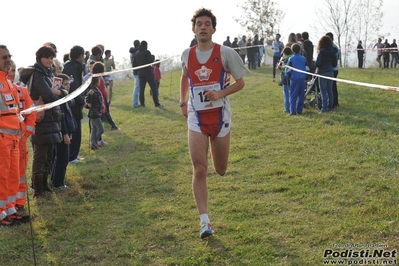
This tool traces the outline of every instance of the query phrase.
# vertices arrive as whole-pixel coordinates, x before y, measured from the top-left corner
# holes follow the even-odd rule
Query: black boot
[[[43,198],[45,197],[45,193],[43,189],[43,174],[34,174],[36,175],[32,175],[32,183],[34,191],[34,198]]]
[[[44,192],[54,192],[51,189],[48,184],[48,172],[44,172],[43,174],[42,185],[43,183],[43,188]]]
[[[104,113],[105,120],[111,125],[111,130],[117,130],[118,128],[115,123],[110,113],[109,112],[105,112],[107,113]]]

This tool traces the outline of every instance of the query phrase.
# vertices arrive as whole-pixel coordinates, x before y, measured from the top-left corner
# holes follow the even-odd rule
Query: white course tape
[[[121,73],[130,71],[135,70],[136,70],[150,66],[166,61],[178,56],[182,56],[180,55],[177,55],[167,58],[151,63],[145,65],[137,66],[139,67],[130,68],[119,70],[114,70],[110,72],[106,72],[97,74],[94,74],[93,77],[95,77],[109,75],[117,73]]]
[[[298,72],[304,73],[310,75],[320,77],[331,80],[344,83],[357,85],[367,87],[376,88],[386,90],[399,91],[399,87],[388,86],[376,84],[360,82],[348,80],[341,79],[323,76],[321,75],[308,72],[297,69],[290,66],[286,66],[286,67]]]
[[[70,94],[56,101],[38,106],[34,106],[20,112],[21,115],[29,114],[33,112],[35,112],[44,111],[67,102],[73,99],[84,92],[89,86],[93,77],[97,77],[102,76],[118,73],[126,72],[143,68],[169,60],[177,56],[175,56],[164,59],[148,64],[137,67],[124,69],[122,70],[115,70],[111,72],[107,72],[95,74],[91,75],[83,84]]]
[[[56,101],[46,104],[38,106],[31,107],[27,109],[20,112],[22,115],[29,114],[33,112],[44,111],[67,102],[76,97],[86,90],[89,85],[90,85],[92,77],[89,77],[89,79],[74,91],[66,96]]]

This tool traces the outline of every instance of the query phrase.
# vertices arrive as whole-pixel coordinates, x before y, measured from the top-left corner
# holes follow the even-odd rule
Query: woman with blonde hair
[[[292,49],[292,45],[296,43],[297,43],[296,36],[296,34],[294,33],[290,33],[287,40],[286,47],[288,47]]]

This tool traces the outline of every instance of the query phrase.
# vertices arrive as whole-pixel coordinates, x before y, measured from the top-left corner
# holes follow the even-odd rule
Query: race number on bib
[[[220,85],[219,83],[215,84],[203,86],[194,87],[193,90],[193,97],[194,101],[193,102],[193,106],[196,111],[207,110],[222,107],[223,105],[223,99],[221,98],[215,101],[210,100],[204,95],[206,91],[208,91],[212,90],[217,91],[221,90]]]

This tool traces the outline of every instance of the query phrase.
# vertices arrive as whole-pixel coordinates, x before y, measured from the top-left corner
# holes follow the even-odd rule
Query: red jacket
[[[105,87],[105,82],[103,78],[102,77],[98,77],[100,78],[100,84],[98,88],[101,93],[103,97],[102,96],[103,100],[103,106],[104,108],[102,109],[102,113],[106,113],[107,111],[107,107],[106,103],[107,99],[107,91]]]

